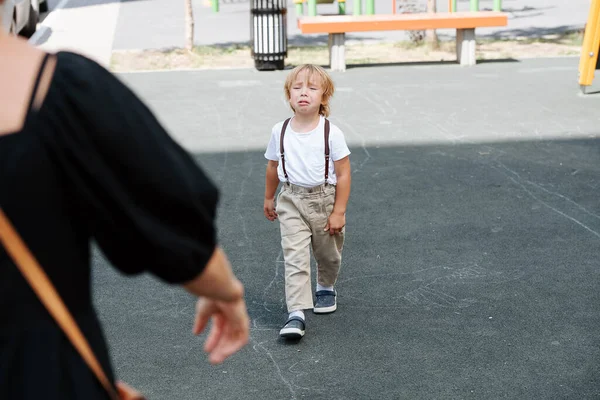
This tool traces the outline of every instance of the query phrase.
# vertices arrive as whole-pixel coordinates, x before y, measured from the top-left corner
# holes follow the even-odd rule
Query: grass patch
[[[233,45],[231,46],[197,46],[190,52],[180,48],[140,51],[114,51],[111,61],[111,69],[116,72],[143,70],[227,68],[254,68],[250,45]],[[533,38],[500,39],[490,38],[481,38],[477,40],[477,52],[476,56],[478,60],[564,56],[578,55],[583,41],[583,31],[578,31]],[[358,43],[346,45],[346,59],[348,65],[355,64],[422,62],[455,60],[455,41],[440,41],[439,48],[433,49],[426,42],[414,43],[410,41],[368,44]],[[326,45],[312,45],[310,46],[289,46],[286,64],[291,66],[306,63],[327,65],[329,61],[328,49]]]

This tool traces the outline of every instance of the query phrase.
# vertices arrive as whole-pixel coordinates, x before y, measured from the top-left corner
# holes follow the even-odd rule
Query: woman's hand
[[[209,360],[211,364],[218,364],[223,362],[227,358],[235,353],[248,343],[249,339],[250,320],[246,310],[246,305],[243,297],[238,300],[228,302],[215,300],[204,298],[199,299],[196,306],[196,315],[193,329],[193,333],[197,335],[204,331],[210,319],[212,319],[212,325],[208,337],[205,342],[204,349],[209,355]]]

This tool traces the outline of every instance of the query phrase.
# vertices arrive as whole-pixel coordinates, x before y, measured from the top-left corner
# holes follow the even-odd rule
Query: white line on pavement
[[[91,2],[87,0],[61,0],[58,6],[40,25],[39,33],[30,42],[46,52],[71,51],[80,54],[98,62],[106,68],[110,65],[113,44],[121,2],[113,0],[103,0]]]
[[[28,41],[33,45],[38,45],[39,40],[42,38],[49,28],[52,23],[57,17],[59,13],[59,10],[63,9],[68,4],[70,0],[61,0],[57,6],[52,10],[40,25],[34,34]]]

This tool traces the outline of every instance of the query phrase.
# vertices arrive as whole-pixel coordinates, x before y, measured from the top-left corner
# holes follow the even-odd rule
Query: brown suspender
[[[325,138],[325,182],[326,184],[328,179],[329,165],[330,154],[329,141],[330,125],[329,120],[325,118],[324,134]]]
[[[289,181],[285,166],[284,145],[284,135],[288,124],[291,119],[292,118],[289,118],[284,121],[281,132],[280,137],[280,151],[282,166],[283,171],[285,178]]]
[[[329,141],[330,125],[329,120],[325,118],[324,134],[325,146],[325,183],[327,183],[329,170],[330,149],[329,145]],[[289,118],[284,121],[281,132],[280,137],[280,152],[283,172],[286,179],[289,183],[289,179],[286,170],[285,166],[284,145],[284,135],[291,118]]]

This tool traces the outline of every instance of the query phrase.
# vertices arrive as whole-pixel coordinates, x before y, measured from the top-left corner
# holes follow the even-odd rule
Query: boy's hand
[[[329,216],[327,225],[323,231],[329,231],[329,235],[333,235],[337,233],[340,233],[345,225],[345,213],[341,213],[331,212],[333,213]]]
[[[264,213],[265,217],[271,221],[273,221],[277,218],[277,214],[275,211],[274,199],[265,199],[264,202]]]

